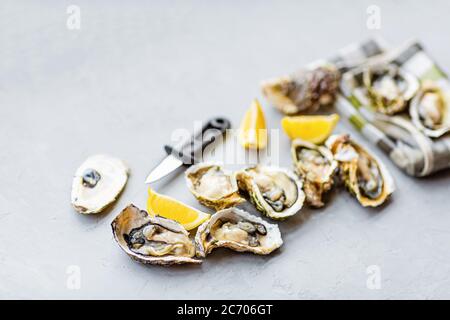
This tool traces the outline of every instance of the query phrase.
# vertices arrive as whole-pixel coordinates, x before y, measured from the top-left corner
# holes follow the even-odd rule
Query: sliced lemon
[[[239,140],[241,144],[244,148],[257,149],[262,149],[266,147],[267,143],[267,132],[265,118],[262,108],[260,104],[257,99],[254,99],[250,107],[247,111],[241,123],[239,135]]]
[[[147,207],[148,213],[152,216],[158,215],[170,219],[174,220],[182,224],[185,229],[189,231],[197,227],[210,218],[210,214],[205,213],[182,203],[179,201],[167,196],[159,194],[149,188],[148,194]]]
[[[309,115],[288,117],[284,117],[281,122],[282,127],[286,134],[292,139],[298,138],[317,144],[323,143],[331,134],[340,118],[336,113],[331,115]]]

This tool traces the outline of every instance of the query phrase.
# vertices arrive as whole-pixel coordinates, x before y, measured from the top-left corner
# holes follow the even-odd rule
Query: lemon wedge
[[[244,148],[253,149],[262,149],[266,147],[267,143],[267,132],[265,118],[262,108],[260,104],[257,99],[254,99],[250,107],[247,111],[241,123],[239,135],[239,140],[241,144]]]
[[[331,134],[340,118],[336,113],[331,115],[309,115],[288,117],[284,117],[281,122],[282,127],[286,134],[292,139],[299,138],[306,141],[317,144],[323,143]]]
[[[147,204],[147,211],[152,216],[158,215],[179,222],[187,231],[194,229],[210,218],[210,214],[205,213],[182,203],[179,201],[167,196],[159,194],[149,188]]]

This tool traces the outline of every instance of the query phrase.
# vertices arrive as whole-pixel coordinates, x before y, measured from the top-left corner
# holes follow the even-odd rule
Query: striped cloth
[[[429,80],[436,81],[441,87],[450,88],[450,83],[446,75],[427,54],[418,42],[410,42],[394,50],[388,50],[386,45],[381,39],[371,39],[360,44],[355,44],[343,49],[331,60],[342,72],[341,93],[338,97],[336,107],[339,113],[350,121],[353,126],[368,140],[386,152],[395,164],[411,176],[426,176],[443,169],[450,167],[450,134],[436,139],[432,139],[424,135],[413,125],[408,116],[387,116],[374,112],[361,94],[362,82],[362,66],[374,63],[393,63],[417,77],[420,81]]]

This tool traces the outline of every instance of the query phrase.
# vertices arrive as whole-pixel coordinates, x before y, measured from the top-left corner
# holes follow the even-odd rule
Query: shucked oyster
[[[389,115],[395,114],[404,110],[417,91],[419,87],[419,83],[417,78],[394,65],[390,63],[390,65],[375,66],[366,68],[363,73],[363,83],[367,90],[368,97],[372,105],[378,112]]]
[[[336,171],[338,165],[330,150],[325,147],[316,145],[312,143],[298,139],[292,140],[291,151],[295,169],[298,175],[303,178],[303,189],[305,193],[307,203],[314,207],[322,207],[324,204],[322,200],[322,194],[327,191],[330,190],[333,184],[333,177]]]
[[[250,252],[261,255],[266,255],[280,247],[283,243],[279,229],[277,225],[267,223],[262,219],[237,208],[230,208],[218,212],[213,215],[210,220],[201,225],[198,229],[195,240],[197,248],[197,257],[204,257],[217,247],[226,247],[241,252]]]
[[[225,170],[220,165],[202,163],[197,165],[192,166],[186,171],[185,176],[187,184],[189,189],[199,202],[208,207],[218,210],[234,206],[244,201],[244,199],[239,196],[237,182],[234,174]]]
[[[201,264],[200,260],[195,259],[195,245],[191,240],[187,231],[178,222],[158,216],[153,217],[149,216],[147,212],[139,209],[133,205],[129,205],[119,214],[111,224],[115,240],[124,251],[133,259],[146,264],[155,264],[164,265],[190,263]]]
[[[394,180],[381,161],[350,139],[349,135],[332,135],[326,142],[327,147],[330,149],[334,156],[339,162],[342,178],[349,191],[356,196],[357,200],[364,206],[368,206],[375,207],[380,205],[386,201],[395,188]]]
[[[250,200],[260,212],[273,219],[282,220],[297,213],[302,208],[305,196],[302,190],[302,183],[295,174],[287,170],[275,167],[257,165],[259,166],[250,167],[241,171],[237,172],[236,176],[238,181],[239,188],[248,193]]]
[[[85,214],[90,214],[97,213],[101,211],[110,204],[115,201],[127,182],[128,176],[128,168],[121,160],[105,155],[96,155],[87,159],[77,170],[74,177],[72,185],[71,200],[73,207],[79,212]]]
[[[433,138],[437,138],[450,131],[450,98],[448,93],[433,83],[424,83],[422,88],[412,101],[410,108],[410,115],[415,126],[422,131],[428,136]]]
[[[301,112],[315,112],[322,106],[330,105],[334,103],[338,89],[340,74],[336,67],[330,64],[326,64],[310,70],[304,70],[292,76],[279,78],[272,80],[266,81],[262,83],[262,90],[267,99],[277,108],[286,115],[290,115],[297,114]]]

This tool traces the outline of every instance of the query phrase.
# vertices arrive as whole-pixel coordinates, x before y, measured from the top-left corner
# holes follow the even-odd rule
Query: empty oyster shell
[[[336,160],[338,160],[342,178],[349,191],[356,196],[361,205],[375,207],[380,205],[385,202],[395,189],[394,180],[382,162],[378,158],[371,154],[365,149],[351,140],[348,135],[332,135],[326,142],[327,147],[331,150]]]
[[[303,180],[303,189],[305,193],[307,202],[310,206],[317,207],[322,207],[324,204],[322,200],[322,194],[327,191],[330,190],[333,184],[333,178],[337,168],[338,164],[330,150],[325,147],[316,145],[312,143],[298,139],[292,140],[291,153],[293,160],[295,169],[297,173]]]
[[[91,214],[100,212],[111,203],[115,201],[118,196],[123,189],[128,179],[128,167],[119,159],[104,155],[95,155],[87,159],[77,170],[74,177],[72,185],[71,200],[72,204],[76,211],[85,214]]]
[[[322,106],[330,105],[334,103],[338,89],[340,76],[338,69],[334,65],[328,64],[324,64],[313,69],[303,70],[292,76],[282,77],[272,80],[266,81],[262,83],[262,90],[267,99],[277,108],[286,115],[293,115],[302,112],[315,112]]]
[[[281,246],[283,242],[277,225],[267,223],[262,219],[237,208],[230,208],[218,212],[213,215],[210,220],[201,225],[198,229],[195,240],[196,244],[198,257],[204,257],[211,252],[214,248],[221,247],[229,248],[239,252],[250,252],[261,255],[265,255],[269,254]]]
[[[158,216],[152,217],[145,211],[138,208],[133,205],[129,205],[117,216],[111,224],[115,240],[124,251],[133,259],[146,264],[168,265],[175,264],[193,263],[198,264],[202,261],[194,258],[195,254],[195,246],[188,233],[180,224],[175,221]]]
[[[260,212],[273,219],[280,220],[284,219],[297,213],[302,207],[304,202],[305,196],[302,190],[302,183],[294,173],[278,167],[257,165],[237,172],[236,176],[239,188],[248,193],[250,200]]]
[[[442,89],[432,82],[425,82],[421,89],[411,102],[410,111],[410,115],[415,126],[422,131],[429,137],[436,138],[441,136],[450,131],[450,100],[449,93]]]
[[[368,97],[373,107],[379,112],[384,114],[391,115],[398,113],[404,110],[419,88],[419,83],[416,77],[406,72],[393,64],[386,65],[379,65],[366,68],[363,72],[363,83],[367,90]]]
[[[240,197],[235,175],[232,173],[223,169],[220,165],[214,164],[202,163],[197,165],[192,166],[185,172],[185,176],[188,188],[201,204],[214,209],[219,210],[234,206],[244,201],[243,197]]]

